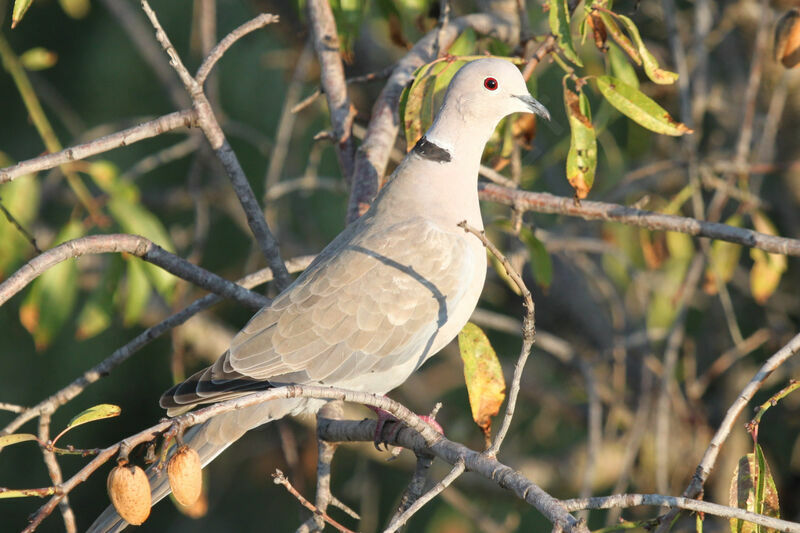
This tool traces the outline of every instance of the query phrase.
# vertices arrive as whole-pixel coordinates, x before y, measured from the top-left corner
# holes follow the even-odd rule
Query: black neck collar
[[[452,157],[449,151],[430,141],[423,135],[413,148],[412,152],[425,159],[439,163],[446,163],[451,161]]]

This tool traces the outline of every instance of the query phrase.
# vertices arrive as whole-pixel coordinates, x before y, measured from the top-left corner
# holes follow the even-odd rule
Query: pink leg
[[[386,441],[394,439],[402,427],[402,425],[393,415],[382,409],[371,406],[366,406],[371,410],[375,412],[377,416],[377,422],[374,437],[374,446],[381,452],[380,446],[382,443],[387,450]],[[439,423],[429,416],[425,415],[417,415],[424,421],[433,427],[433,428],[444,436],[444,431]],[[392,422],[394,426],[388,438],[383,438],[383,431],[387,422]]]

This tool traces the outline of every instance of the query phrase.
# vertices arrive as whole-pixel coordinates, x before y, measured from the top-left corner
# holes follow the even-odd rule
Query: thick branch
[[[0,169],[0,184],[10,181],[20,176],[57,167],[62,164],[79,160],[117,148],[126,146],[145,139],[157,136],[169,131],[183,127],[190,128],[196,126],[196,112],[192,110],[184,110],[169,114],[122,131],[102,137],[93,141],[50,154],[20,162],[15,165]]]
[[[738,519],[780,531],[792,533],[800,533],[800,524],[764,515],[754,513],[738,508],[729,507],[700,500],[656,494],[620,494],[604,497],[596,497],[579,499],[563,500],[562,504],[571,512],[582,509],[597,509],[626,508],[645,505],[660,506],[665,506],[699,512],[727,518]]]
[[[269,303],[269,299],[241,287],[213,273],[193,264],[178,256],[167,251],[145,238],[137,235],[119,234],[89,236],[65,242],[41,254],[24,265],[0,285],[0,306],[48,269],[66,260],[89,254],[106,253],[129,253],[158,266],[179,277],[222,296],[234,299],[254,309],[259,309]]]
[[[309,0],[307,6],[313,37],[314,47],[319,59],[321,84],[328,103],[340,167],[346,180],[350,182],[353,172],[353,160],[355,147],[351,133],[354,114],[349,100],[341,54],[336,23],[328,0]]]
[[[701,221],[691,218],[653,212],[615,204],[593,201],[582,201],[577,206],[572,198],[561,197],[550,194],[511,189],[493,184],[479,183],[480,195],[481,199],[513,206],[518,210],[560,214],[579,217],[589,220],[604,220],[642,227],[653,230],[682,232],[690,235],[726,241],[779,254],[800,256],[800,240],[763,234],[749,229],[735,227],[724,224]]]

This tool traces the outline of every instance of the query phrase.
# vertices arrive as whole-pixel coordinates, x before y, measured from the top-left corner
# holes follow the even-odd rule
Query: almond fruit
[[[149,517],[151,506],[151,497],[150,486],[146,474],[140,467],[133,465],[119,465],[110,472],[107,482],[107,488],[110,500],[121,517],[132,525],[140,525]]]
[[[202,487],[202,480],[201,463],[198,453],[193,449],[187,446],[182,446],[169,461],[167,465],[167,472],[170,486],[176,500],[183,506],[189,506],[195,503],[201,495]]]

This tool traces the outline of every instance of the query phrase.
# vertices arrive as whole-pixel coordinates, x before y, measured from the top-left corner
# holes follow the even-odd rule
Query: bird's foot
[[[388,449],[388,440],[394,440],[402,427],[402,423],[395,417],[386,411],[376,407],[368,406],[371,410],[375,412],[377,416],[377,420],[373,443],[377,450],[382,451],[380,445],[384,444],[384,449]],[[438,432],[444,436],[444,432],[442,427],[435,419],[435,415],[431,416],[427,415],[417,415],[424,421],[432,427]],[[387,422],[391,422],[392,426],[389,435],[384,436],[384,430]]]

